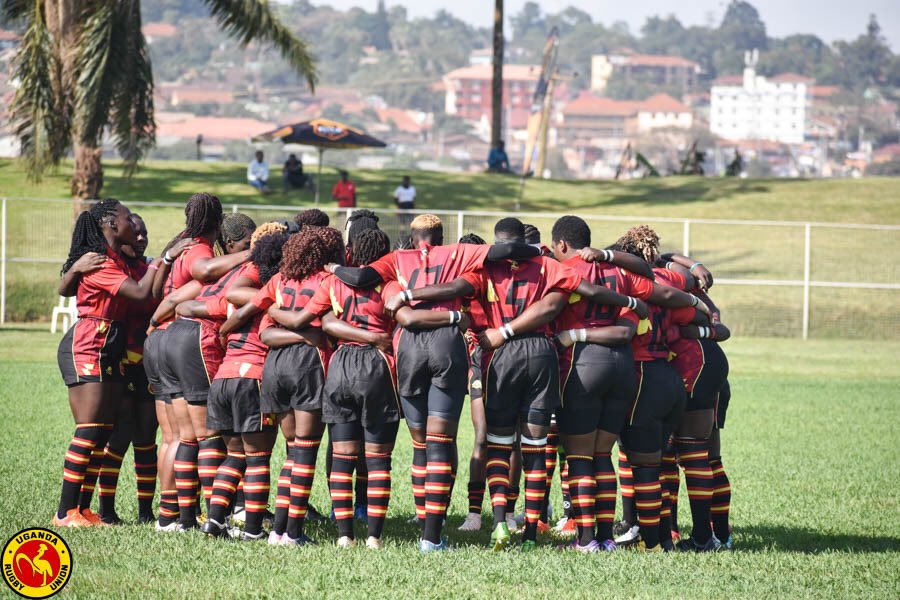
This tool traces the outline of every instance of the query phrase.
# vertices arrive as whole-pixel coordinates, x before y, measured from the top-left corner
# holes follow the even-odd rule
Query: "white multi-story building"
[[[802,143],[805,137],[811,87],[814,80],[792,73],[787,73],[768,78],[755,74],[756,56],[755,50],[752,55],[747,52],[745,69],[742,77],[725,77],[714,82],[711,91],[710,118],[710,129],[713,134],[729,140],[765,140],[793,144]]]

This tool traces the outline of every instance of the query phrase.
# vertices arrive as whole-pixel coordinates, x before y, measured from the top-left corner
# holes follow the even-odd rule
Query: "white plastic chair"
[[[77,313],[76,300],[75,296],[68,298],[60,295],[59,303],[52,311],[50,332],[57,333],[57,322],[60,317],[62,318],[62,330],[67,331],[71,325],[77,320]]]

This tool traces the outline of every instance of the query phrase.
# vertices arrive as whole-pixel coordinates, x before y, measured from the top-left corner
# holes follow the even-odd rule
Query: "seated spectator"
[[[264,159],[264,153],[258,150],[255,154],[255,159],[248,164],[247,173],[247,177],[248,183],[262,193],[266,194],[272,192],[268,186],[269,172],[269,165]]]
[[[310,179],[304,172],[302,161],[294,154],[290,154],[283,166],[283,181],[284,191],[291,189],[301,189],[312,183]]]
[[[344,170],[340,170],[340,180],[333,185],[332,194],[332,198],[337,201],[337,206],[341,208],[351,208],[356,206],[356,189],[355,185],[349,178],[348,172]]]
[[[498,173],[510,173],[509,159],[505,151],[505,143],[501,140],[498,145],[491,149],[487,160],[488,164],[488,171]]]

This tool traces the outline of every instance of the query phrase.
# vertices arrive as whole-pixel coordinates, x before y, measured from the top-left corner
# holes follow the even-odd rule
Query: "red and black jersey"
[[[322,281],[312,298],[306,303],[305,310],[320,316],[329,312],[355,327],[378,333],[391,333],[394,328],[394,321],[384,312],[384,302],[382,297],[383,285],[368,289],[356,289],[342,282],[329,273]],[[339,344],[353,344],[340,339]]]
[[[693,282],[689,282],[685,276],[677,272],[662,268],[656,267],[653,270],[655,276],[664,284],[682,291],[690,291]]]
[[[519,316],[528,306],[542,299],[548,292],[555,291],[571,293],[576,290],[581,281],[579,274],[572,269],[546,257],[537,257],[519,261],[504,260],[486,263],[484,267],[478,271],[464,274],[464,278],[475,288],[475,295],[484,308],[488,327],[497,328]],[[549,323],[536,331],[550,336],[551,329]]]
[[[451,282],[463,274],[479,268],[485,263],[490,247],[485,245],[455,244],[444,246],[431,246],[422,242],[418,249],[406,250],[397,250],[368,265],[376,270],[385,282],[397,281],[403,289],[418,289],[431,285]],[[413,308],[444,310],[459,310],[461,306],[460,298],[439,302],[430,302],[414,301],[409,305]]]
[[[328,274],[325,270],[314,274],[300,282],[283,277],[280,273],[275,274],[260,290],[250,302],[262,310],[264,314],[260,327],[260,332],[276,324],[268,316],[266,312],[273,304],[285,310],[299,311],[305,308]],[[321,328],[321,319],[315,319],[309,327]]]
[[[192,268],[195,262],[200,259],[212,258],[214,255],[213,247],[208,241],[203,238],[194,238],[196,244],[178,256],[174,261],[171,267],[164,289],[164,294],[167,295],[180,288],[187,283],[193,280],[192,272]]]
[[[107,247],[106,252],[107,259],[101,268],[83,275],[80,280],[76,294],[76,302],[79,318],[92,317],[113,321],[122,321],[125,317],[128,307],[129,300],[117,296],[121,285],[130,278],[130,270],[123,258]]]
[[[664,359],[668,360],[671,342],[669,338],[673,326],[691,324],[695,314],[695,309],[691,307],[668,309],[650,304],[650,329],[642,334],[636,334],[631,341],[634,358],[636,362]]]
[[[149,321],[160,302],[151,295],[143,302],[130,304],[125,318],[126,338],[126,353],[123,361],[127,364],[140,364],[143,359],[143,348]],[[141,280],[148,270],[148,263],[144,260],[137,260],[129,263],[129,271],[131,278],[137,281]]]
[[[688,393],[692,392],[704,366],[705,360],[703,348],[699,340],[683,338],[680,334],[680,329],[678,325],[672,325],[667,333],[672,364],[678,371],[684,380],[685,388]]]
[[[649,279],[635,274],[607,262],[592,262],[584,260],[578,254],[562,263],[571,268],[589,283],[606,287],[620,294],[645,300],[651,296],[653,291],[653,282]],[[558,332],[570,329],[604,327],[614,325],[621,316],[635,321],[632,311],[621,307],[597,304],[582,298],[577,293],[571,295],[569,303],[556,319],[555,327]]]

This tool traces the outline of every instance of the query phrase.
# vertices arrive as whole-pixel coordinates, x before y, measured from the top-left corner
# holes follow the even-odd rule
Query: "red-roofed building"
[[[148,43],[153,43],[156,39],[172,37],[177,34],[177,28],[172,24],[161,22],[152,22],[144,25],[141,29]]]
[[[636,79],[662,86],[678,86],[684,93],[696,86],[701,69],[698,63],[678,56],[638,54],[628,50],[613,54],[592,56],[591,79],[591,90],[604,91],[611,76],[615,73],[621,73],[627,80]]]
[[[491,98],[492,65],[482,64],[459,68],[443,76],[445,96],[445,113],[457,115],[466,120],[476,122],[486,116],[489,120],[492,111]],[[504,113],[520,110],[530,110],[531,102],[540,73],[540,66],[534,65],[506,64],[503,68],[503,101]]]
[[[693,123],[692,111],[685,105],[669,95],[659,94],[642,101],[623,101],[595,95],[589,92],[583,92],[562,109],[562,121],[559,127],[561,138],[571,142],[578,140],[582,142],[597,138],[623,138],[661,128],[672,128],[689,129]]]
[[[182,140],[195,140],[198,135],[203,135],[205,142],[219,143],[231,141],[249,141],[251,137],[275,128],[277,124],[249,118],[235,118],[195,116],[189,113],[174,113],[160,112],[156,114],[157,120],[157,138],[160,144],[164,146]]]
[[[0,29],[0,50],[3,50],[17,47],[21,37],[14,31],[4,30]]]
[[[169,106],[176,107],[180,105],[212,104],[221,105],[228,104],[234,101],[234,96],[231,88],[219,87],[220,84],[212,84],[197,83],[187,85],[172,83],[162,83],[157,88]]]

